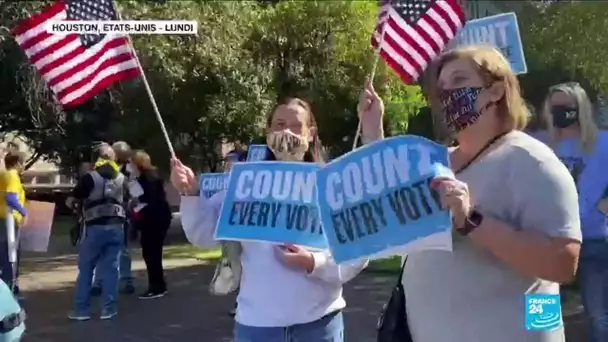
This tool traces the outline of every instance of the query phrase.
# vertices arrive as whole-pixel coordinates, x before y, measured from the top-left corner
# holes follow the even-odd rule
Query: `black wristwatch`
[[[470,233],[475,229],[480,226],[483,220],[483,215],[476,210],[474,208],[469,214],[469,215],[465,221],[464,225],[461,227],[456,229],[456,230],[459,234],[463,236],[467,236]]]

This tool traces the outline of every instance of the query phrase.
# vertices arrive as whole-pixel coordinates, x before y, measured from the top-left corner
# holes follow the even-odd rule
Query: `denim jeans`
[[[125,235],[124,246],[120,252],[119,261],[119,274],[120,284],[124,287],[133,285],[132,269],[132,265],[131,248],[129,242],[128,236],[130,227],[129,224],[125,224]],[[101,288],[102,280],[104,275],[99,272],[96,267],[94,273],[93,282],[93,286]]]
[[[309,323],[295,325],[287,327],[255,327],[245,326],[236,322],[234,332],[234,342],[344,342],[344,329],[342,313],[340,311],[325,316],[319,320]]]
[[[584,240],[582,244],[577,275],[580,289],[582,302],[589,322],[590,342],[604,342],[608,341],[608,239],[591,239]]]
[[[118,267],[118,261],[120,252],[124,244],[124,237],[122,225],[94,225],[85,227],[83,232],[83,236],[78,247],[78,268],[79,272],[76,283],[75,296],[75,314],[80,315],[90,315],[90,310],[91,288],[94,269],[98,269],[103,275],[101,287],[102,313],[112,313],[116,311],[116,302],[118,294],[118,280],[119,276]]]

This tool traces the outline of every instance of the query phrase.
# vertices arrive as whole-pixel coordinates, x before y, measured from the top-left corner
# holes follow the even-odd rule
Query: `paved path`
[[[234,303],[234,297],[217,297],[207,294],[206,286],[213,275],[213,266],[193,259],[176,259],[166,261],[168,283],[170,284],[170,294],[161,300],[139,301],[133,297],[122,297],[119,303],[119,315],[116,320],[107,322],[94,319],[88,322],[74,323],[65,319],[71,304],[73,284],[76,272],[74,255],[51,257],[27,257],[24,263],[21,283],[27,297],[26,308],[28,315],[28,334],[24,342],[192,342],[198,341],[213,342],[230,341],[232,318],[226,315]],[[374,342],[377,315],[387,298],[394,283],[394,275],[365,272],[346,286],[345,295],[349,306],[345,313],[347,337],[348,342]],[[568,318],[567,330],[570,342],[585,342],[581,315],[577,313]],[[134,264],[135,275],[139,279],[146,279],[143,264],[138,257]],[[138,283],[141,288],[145,283]]]

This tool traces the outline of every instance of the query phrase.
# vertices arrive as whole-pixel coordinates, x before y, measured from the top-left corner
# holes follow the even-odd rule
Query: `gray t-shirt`
[[[519,274],[484,248],[471,242],[468,238],[453,234],[453,251],[424,251],[408,255],[403,280],[406,295],[409,324],[415,342],[558,342],[565,341],[563,328],[552,331],[527,331],[525,327],[525,308],[524,295],[529,293],[558,294],[560,286],[556,283]],[[456,178],[468,184],[473,204],[483,215],[498,219],[524,230],[534,230],[553,237],[565,237],[581,240],[577,195],[575,185],[567,169],[547,146],[522,132],[512,132],[502,138],[500,145],[474,163]]]

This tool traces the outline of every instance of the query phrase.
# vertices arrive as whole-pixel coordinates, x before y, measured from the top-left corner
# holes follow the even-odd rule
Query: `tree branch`
[[[28,159],[25,164],[25,170],[27,170],[33,166],[42,156],[43,155],[39,152],[35,152],[35,153],[31,155]]]

